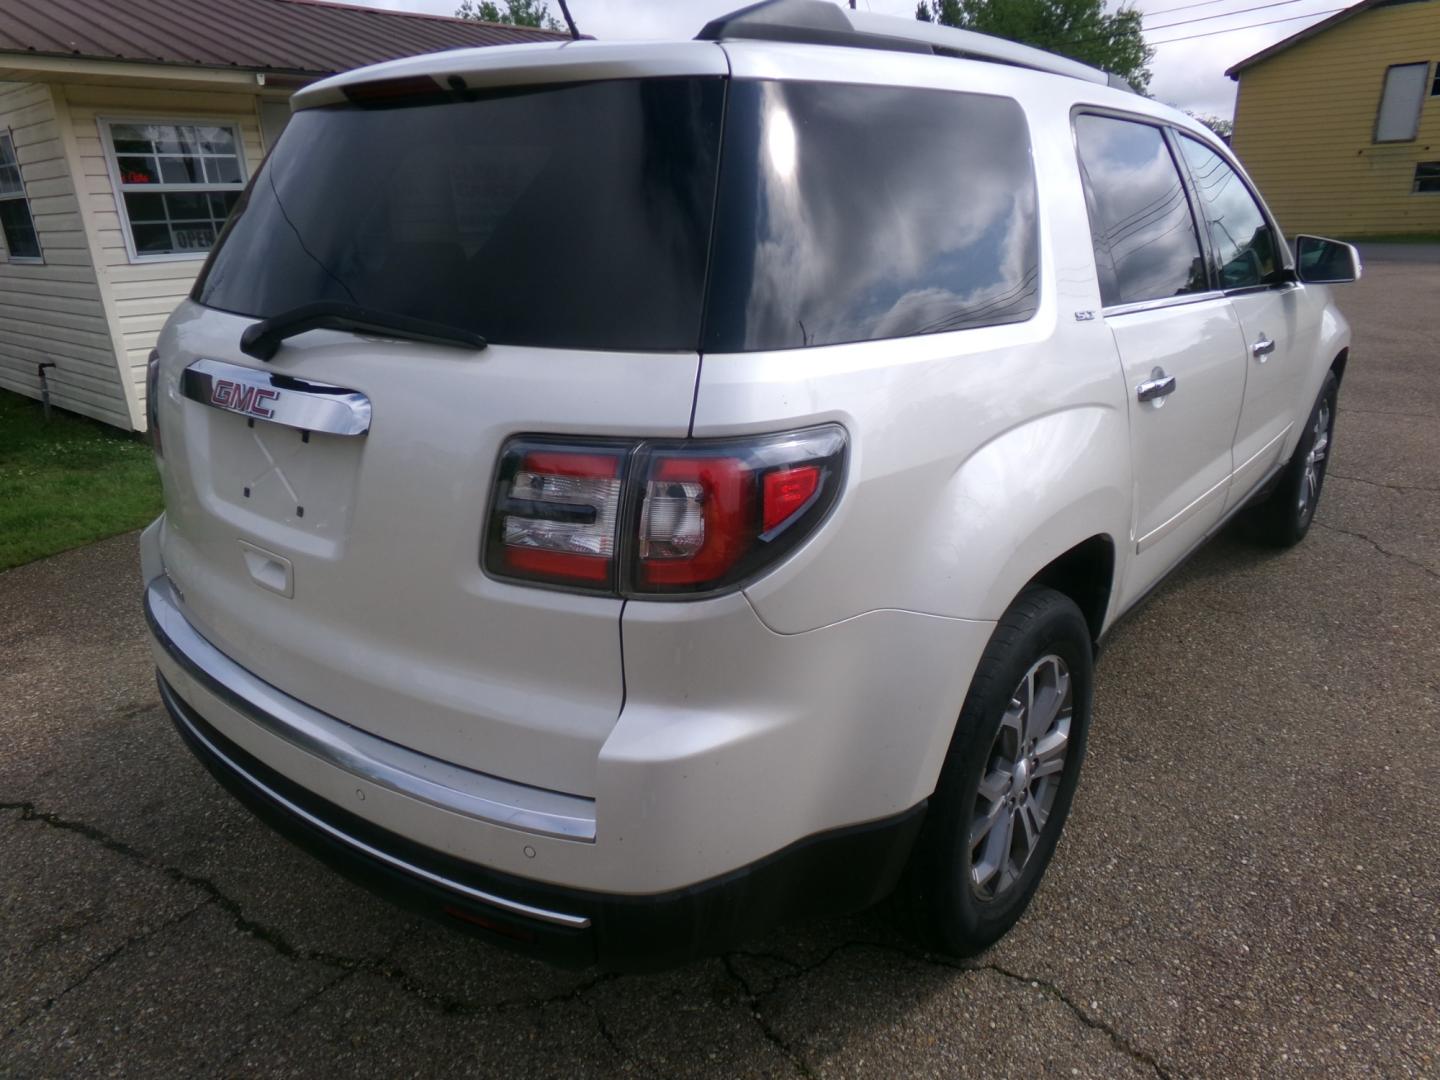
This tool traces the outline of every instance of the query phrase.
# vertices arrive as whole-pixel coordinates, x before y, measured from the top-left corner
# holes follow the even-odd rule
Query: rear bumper
[[[622,621],[627,699],[594,763],[595,784],[584,795],[535,787],[426,754],[408,739],[412,710],[401,695],[377,733],[316,709],[241,663],[274,650],[276,642],[254,630],[217,638],[192,611],[162,556],[163,517],[141,536],[146,607],[167,703],[196,754],[266,818],[355,875],[443,916],[563,961],[625,967],[662,965],[739,942],[781,919],[860,909],[887,893],[907,858],[963,695],[992,625],[891,610],[876,611],[807,633],[779,634],[763,624],[742,594],[685,604],[630,604]],[[483,761],[492,732],[479,701],[475,721],[457,728]],[[282,610],[274,614],[276,634],[295,629]],[[538,746],[532,764],[548,760]]]
[[[413,842],[313,795],[227,739],[185,702],[161,674],[159,691],[176,727],[190,749],[220,783],[271,827],[357,882],[400,903],[506,947],[522,950],[566,966],[600,965],[613,970],[652,970],[734,947],[779,923],[800,916],[834,914],[861,909],[881,899],[894,886],[923,820],[924,803],[891,818],[812,836],[749,866],[687,888],[646,896],[613,895],[541,883],[476,865]]]

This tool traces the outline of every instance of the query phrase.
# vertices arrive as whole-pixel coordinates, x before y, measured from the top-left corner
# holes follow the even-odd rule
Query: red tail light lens
[[[765,475],[763,483],[763,527],[766,533],[776,529],[796,513],[801,511],[818,490],[821,480],[821,468],[816,465],[804,465],[794,468],[773,470]]]
[[[509,443],[501,459],[486,565],[495,575],[609,591],[614,587],[617,526],[622,496],[621,471],[630,447],[610,446],[566,446],[522,440]]]
[[[743,458],[670,456],[652,456],[641,513],[638,584],[640,588],[696,585],[719,577],[742,556],[749,539],[748,525],[753,515],[754,487]]]
[[[485,554],[485,567],[495,576],[560,587],[630,596],[713,594],[736,586],[767,570],[807,538],[825,518],[841,489],[847,443],[843,429],[834,424],[795,432],[739,439],[632,443],[569,442],[535,438],[513,439],[502,451]]]
[[[418,75],[371,81],[347,85],[341,89],[348,100],[359,105],[389,104],[397,100],[438,95],[445,92],[443,87],[429,76]]]

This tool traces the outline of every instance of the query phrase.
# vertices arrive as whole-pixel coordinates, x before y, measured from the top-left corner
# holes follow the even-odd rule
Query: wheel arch
[[[1348,362],[1349,347],[1342,348],[1332,362],[1329,370],[1335,374],[1337,384],[1343,384],[1344,373]]]
[[[1116,564],[1116,543],[1110,535],[1101,533],[1093,535],[1076,544],[1047,564],[1027,583],[1046,586],[1068,597],[1076,603],[1086,620],[1093,644],[1099,640],[1113,596]]]

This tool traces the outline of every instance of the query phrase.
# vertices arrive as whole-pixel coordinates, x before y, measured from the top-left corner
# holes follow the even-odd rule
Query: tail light
[[[159,386],[160,358],[158,350],[152,350],[148,357],[146,375],[146,411],[147,429],[153,451],[157,456],[163,456],[162,436],[158,419],[159,407]]]
[[[800,431],[743,439],[628,442],[518,438],[506,443],[497,472],[484,559],[485,568],[496,577],[612,595],[709,594],[731,588],[769,568],[810,535],[830,511],[842,484],[847,438],[838,425],[827,425]]]

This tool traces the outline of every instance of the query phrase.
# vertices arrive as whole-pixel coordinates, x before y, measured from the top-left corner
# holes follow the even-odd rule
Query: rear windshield
[[[694,349],[700,323],[705,258],[713,204],[724,82],[714,78],[607,81],[381,108],[346,106],[298,111],[257,178],[194,294],[206,306],[266,318],[306,303],[337,300],[463,327],[498,343],[626,350]]]
[[[1010,99],[936,90],[796,82],[736,81],[707,78],[592,82],[378,108],[353,105],[300,111],[251,187],[194,291],[199,303],[262,318],[317,300],[344,301],[468,328],[495,343],[608,350],[746,351],[898,337],[1022,321],[1034,315],[1039,297],[1035,186],[1024,112]]]

